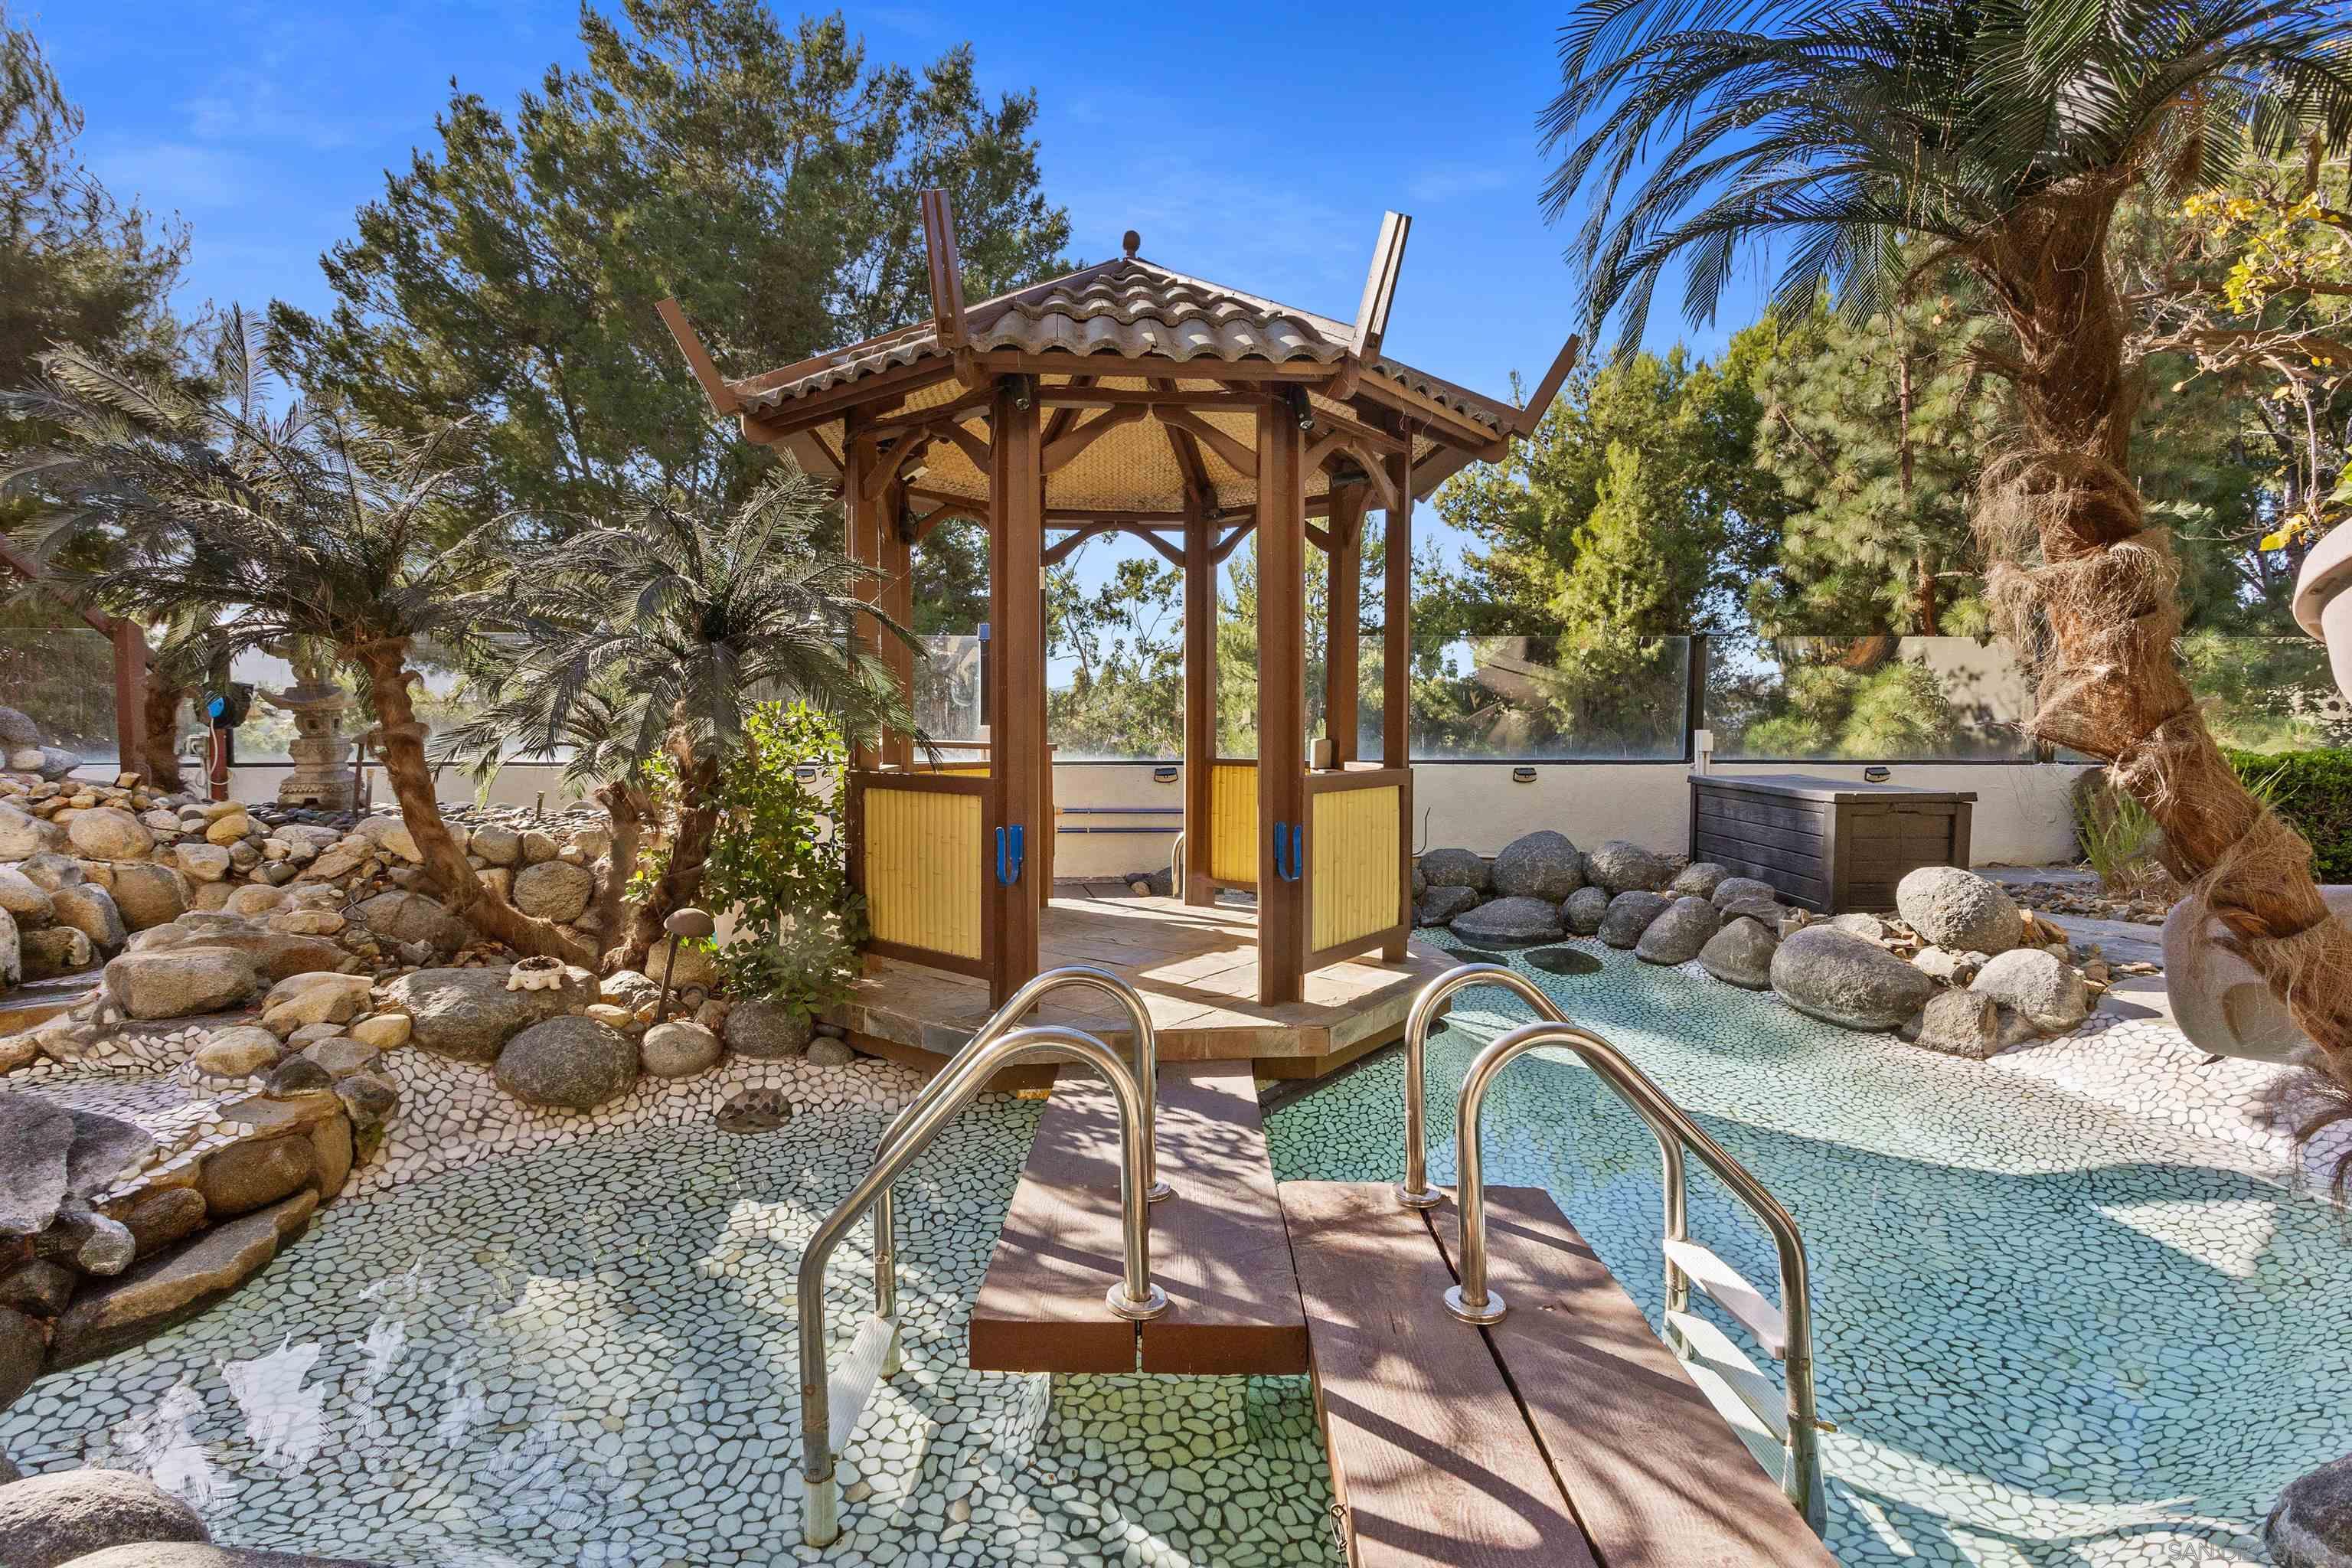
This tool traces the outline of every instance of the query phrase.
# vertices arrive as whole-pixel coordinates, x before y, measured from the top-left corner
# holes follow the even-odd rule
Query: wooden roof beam
[[[1256,456],[1253,448],[1185,408],[1162,405],[1153,407],[1152,415],[1163,424],[1184,432],[1216,453],[1225,463],[1244,477],[1255,476]]]
[[[1530,399],[1520,413],[1514,433],[1523,437],[1532,436],[1580,357],[1581,336],[1571,335],[1565,342]]]
[[[1386,330],[1412,223],[1411,216],[1389,210],[1384,216],[1352,333],[1349,348],[1360,363],[1378,359]]]
[[[936,188],[921,192],[919,205],[926,246],[929,289],[933,307],[935,330],[940,347],[951,353],[963,350],[967,342],[963,293],[950,199],[946,190]]]
[[[674,297],[659,301],[656,309],[718,415],[724,416],[740,412],[744,399],[724,377]]]
[[[1148,416],[1148,409],[1130,405],[1106,409],[1087,423],[1069,431],[1045,446],[1043,460],[1044,470],[1049,474],[1058,470],[1078,457],[1099,438],[1113,429],[1139,421]]]

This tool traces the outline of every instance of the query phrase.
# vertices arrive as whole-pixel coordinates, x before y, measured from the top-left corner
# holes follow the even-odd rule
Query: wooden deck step
[[[1544,1563],[1627,1568],[1828,1568],[1832,1561],[1748,1449],[1547,1195],[1537,1189],[1488,1189],[1489,1280],[1511,1308],[1500,1323],[1475,1330],[1444,1313],[1458,1219],[1450,1204],[1423,1214],[1402,1210],[1385,1185],[1291,1183],[1279,1189],[1308,1312],[1316,1379],[1335,1490],[1346,1512],[1353,1568]]]
[[[971,1317],[969,1363],[979,1370],[1082,1373],[1143,1371],[1200,1374],[1301,1373],[1308,1368],[1305,1321],[1250,1066],[1233,1062],[1163,1066],[1159,1084],[1159,1166],[1176,1194],[1152,1207],[1152,1279],[1171,1298],[1167,1312],[1139,1326],[1118,1318],[1105,1306],[1105,1294],[1121,1275],[1116,1106],[1106,1083],[1070,1070],[1058,1077]]]

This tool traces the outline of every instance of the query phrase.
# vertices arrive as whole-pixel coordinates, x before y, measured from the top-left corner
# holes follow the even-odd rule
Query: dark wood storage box
[[[1692,774],[1690,858],[1722,864],[1733,873],[1774,886],[1784,901],[1821,914],[1892,910],[1897,881],[1910,870],[1933,864],[1969,867],[1973,793],[1834,780],[1800,774]]]

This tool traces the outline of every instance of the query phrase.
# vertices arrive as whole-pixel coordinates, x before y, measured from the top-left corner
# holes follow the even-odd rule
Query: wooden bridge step
[[[1249,1063],[1227,1062],[1163,1066],[1159,1100],[1159,1171],[1176,1194],[1151,1208],[1153,1279],[1171,1298],[1168,1312],[1138,1326],[1118,1318],[1104,1304],[1105,1292],[1121,1278],[1123,1247],[1119,1219],[1116,1105],[1106,1083],[1069,1070],[1058,1077],[971,1317],[970,1363],[978,1370],[1083,1373],[1135,1371],[1201,1374],[1302,1373],[1307,1369],[1307,1331]]]

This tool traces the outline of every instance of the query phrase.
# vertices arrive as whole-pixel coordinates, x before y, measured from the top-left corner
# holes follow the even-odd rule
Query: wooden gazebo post
[[[1044,490],[1039,407],[1032,377],[1010,374],[995,380],[990,425],[991,774],[998,804],[996,820],[1006,837],[990,886],[996,938],[991,999],[1000,1002],[1038,972],[1040,903],[1032,878],[1045,874],[1051,847],[1042,837],[1053,830],[1048,812],[1043,593]]]
[[[1184,886],[1172,890],[1189,905],[1213,905],[1217,890],[1210,879],[1213,779],[1217,750],[1217,686],[1216,634],[1219,605],[1215,552],[1217,522],[1196,504],[1191,504],[1184,531],[1183,632],[1183,796]]]
[[[1259,405],[1256,421],[1258,647],[1258,846],[1259,999],[1264,1004],[1301,999],[1306,952],[1303,868],[1294,864],[1306,817],[1304,681],[1305,482],[1301,401],[1285,391]]]

